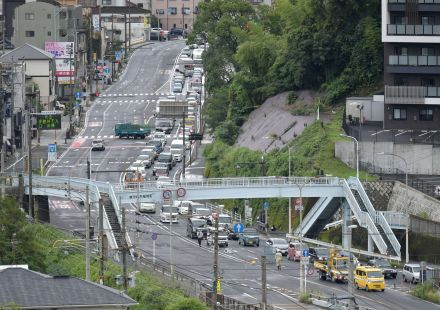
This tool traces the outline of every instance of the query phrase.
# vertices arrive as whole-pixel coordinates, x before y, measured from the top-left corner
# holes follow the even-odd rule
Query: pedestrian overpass
[[[246,178],[242,177],[228,178],[217,178],[197,180],[184,180],[173,182],[120,183],[116,184],[79,178],[73,178],[53,176],[33,176],[32,181],[32,195],[67,197],[73,200],[80,200],[85,201],[87,187],[89,192],[89,197],[92,204],[100,202],[104,205],[104,225],[110,248],[116,250],[122,246],[121,224],[121,204],[146,202],[168,202],[175,199],[180,200],[244,199],[254,198],[315,197],[319,199],[304,218],[302,224],[294,232],[294,237],[316,238],[337,212],[342,209],[342,222],[343,248],[347,248],[349,240],[347,230],[354,216],[359,226],[368,230],[369,242],[369,253],[373,252],[373,242],[380,254],[388,256],[393,259],[400,260],[400,245],[383,213],[376,211],[359,180],[353,177],[346,179],[334,177],[266,177]],[[23,180],[26,194],[30,193],[28,177],[24,175]]]

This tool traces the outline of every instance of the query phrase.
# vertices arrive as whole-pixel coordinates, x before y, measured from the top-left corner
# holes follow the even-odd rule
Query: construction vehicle
[[[350,261],[348,256],[343,256],[337,251],[331,248],[330,254],[327,259],[323,260],[317,260],[314,262],[314,266],[317,271],[319,276],[321,280],[330,280],[333,282],[347,282],[348,280],[349,265]]]
[[[145,180],[141,172],[137,171],[127,171],[125,174],[124,178],[125,186],[126,189],[134,189],[138,188],[138,183],[142,183]]]
[[[125,123],[119,123],[115,125],[115,136],[122,138],[126,137],[127,138],[133,138],[135,139],[139,138],[143,139],[147,136],[151,134],[151,130],[149,126],[141,124]]]

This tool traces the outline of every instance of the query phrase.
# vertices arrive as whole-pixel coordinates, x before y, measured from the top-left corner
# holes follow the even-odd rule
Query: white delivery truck
[[[170,150],[171,154],[172,154],[175,161],[177,162],[181,162],[183,158],[183,151],[184,153],[183,144],[183,140],[173,140],[171,143]]]

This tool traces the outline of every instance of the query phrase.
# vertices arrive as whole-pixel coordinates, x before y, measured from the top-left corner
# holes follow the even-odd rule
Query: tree
[[[207,307],[200,302],[199,300],[192,298],[179,298],[174,302],[166,307],[165,310],[207,310]]]
[[[12,198],[5,198],[0,201],[0,264],[28,264],[31,269],[39,271],[45,271],[44,259],[45,260],[44,248],[38,239],[38,235],[35,230],[34,226],[27,222],[24,212],[20,209]]]

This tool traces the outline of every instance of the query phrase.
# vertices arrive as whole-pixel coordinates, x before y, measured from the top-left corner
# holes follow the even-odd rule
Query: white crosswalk
[[[120,103],[136,103],[140,104],[141,103],[145,103],[156,102],[156,100],[154,99],[137,99],[135,100],[98,100],[95,102],[98,104],[103,104]]]
[[[170,93],[143,93],[129,94],[125,93],[113,94],[105,94],[105,93],[100,96],[101,97],[129,97],[148,96],[168,96],[173,95]]]
[[[116,137],[113,135],[100,135],[96,136],[92,135],[93,136],[78,136],[77,139],[96,139],[94,138],[99,139],[113,139]]]

